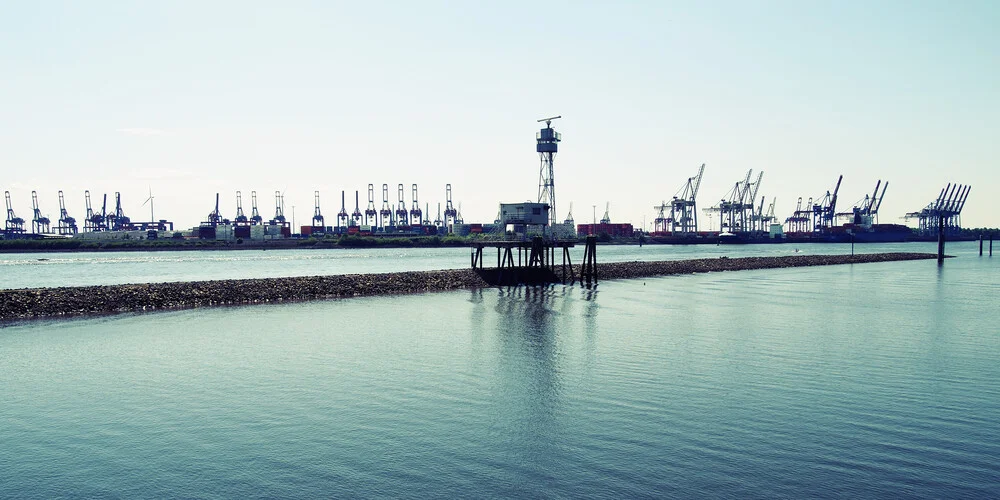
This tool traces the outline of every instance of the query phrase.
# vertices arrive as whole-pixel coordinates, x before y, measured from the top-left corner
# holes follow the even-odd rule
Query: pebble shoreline
[[[0,321],[63,316],[97,315],[141,311],[180,309],[214,306],[268,303],[380,295],[419,293],[495,286],[488,281],[485,274],[469,269],[391,273],[208,281],[0,290]],[[723,258],[645,262],[640,261],[598,264],[598,280],[624,279],[696,273],[929,259],[934,259],[937,255],[922,253],[879,253],[879,254]],[[574,270],[579,275],[579,265]]]

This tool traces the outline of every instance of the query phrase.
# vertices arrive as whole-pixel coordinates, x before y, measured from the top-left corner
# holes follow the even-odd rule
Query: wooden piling
[[[944,217],[940,215],[939,219],[938,230],[938,245],[937,260],[939,265],[942,265],[944,260],[945,241],[944,226]]]

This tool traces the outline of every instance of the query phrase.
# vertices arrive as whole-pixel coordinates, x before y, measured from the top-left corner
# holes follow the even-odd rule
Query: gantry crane
[[[337,216],[337,222],[338,228],[343,227],[347,227],[349,220],[349,215],[346,209],[346,195],[344,190],[342,190],[342,205],[340,210]]]
[[[657,217],[654,221],[654,230],[667,232],[668,223],[670,233],[688,234],[697,232],[697,215],[696,198],[704,172],[705,164],[701,164],[695,176],[689,177],[679,192],[679,196],[675,195],[670,203],[670,216],[666,218],[666,201],[654,209],[658,210]]]
[[[64,195],[62,190],[58,191],[58,195],[60,210],[60,218],[58,219],[57,230],[59,235],[73,235],[77,234],[78,230],[77,224],[75,219],[69,215],[65,205]]]
[[[355,208],[351,215],[352,221],[351,226],[360,226],[362,219],[363,215],[360,210],[359,201],[359,191],[356,190],[356,201]]]
[[[834,226],[836,214],[835,212],[839,189],[844,175],[840,175],[833,192],[827,191],[825,195],[819,203],[812,206],[813,220],[813,231],[818,232],[826,230]]]
[[[245,214],[242,205],[241,195],[241,191],[237,190],[236,193],[236,214],[233,220],[237,225],[249,225],[249,218]]]
[[[412,203],[412,207],[409,213],[410,217],[410,221],[412,221],[413,225],[423,225],[423,213],[419,207],[418,196],[418,191],[417,184],[413,183],[412,186],[412,197],[411,201]]]
[[[216,197],[214,209],[208,214],[206,222],[210,226],[217,226],[223,223],[223,219],[220,213],[219,208],[219,193],[216,193]]]
[[[383,203],[380,212],[380,223],[383,228],[395,225],[392,219],[392,211],[389,202],[389,191],[388,184],[383,184],[382,190],[383,192]]]
[[[286,223],[286,218],[284,215],[284,200],[283,195],[284,194],[277,190],[275,192],[275,216],[270,222],[271,225],[280,225],[284,226]]]
[[[42,215],[38,205],[37,192],[33,190],[31,194],[32,198],[33,215],[32,224],[32,232],[36,234],[46,234],[50,233],[50,224],[51,222],[49,218]]]
[[[450,227],[453,223],[454,224],[457,217],[457,211],[453,205],[452,194],[452,188],[450,183],[446,185],[446,203],[444,213],[445,220],[445,224]]]
[[[13,209],[9,191],[5,191],[5,197],[7,213],[6,225],[5,226],[5,233],[9,236],[19,235],[24,233],[24,219],[16,216],[16,215]]]
[[[325,220],[321,212],[320,205],[320,193],[317,189],[314,193],[314,214],[312,218],[312,228],[321,228],[313,232],[319,231],[322,232],[325,228]]]
[[[743,181],[736,182],[734,186],[718,204],[705,210],[708,213],[719,213],[720,231],[735,233],[747,230],[748,214],[748,207],[753,207],[753,200],[747,201],[751,187],[750,180],[753,169],[749,169]]]
[[[373,225],[371,221],[375,221],[374,225],[378,225],[378,218],[377,220],[378,213],[375,206],[374,189],[374,184],[368,184],[368,204],[365,211],[365,225],[368,226]]]
[[[252,210],[250,218],[251,225],[260,225],[263,221],[262,217],[259,212],[258,208],[256,191],[252,190],[251,192]]]
[[[888,181],[882,186],[882,180],[878,180],[874,192],[870,195],[866,194],[864,198],[853,206],[850,212],[846,212],[836,213],[837,217],[846,218],[849,223],[859,226],[870,228],[873,224],[877,224],[877,216],[880,205],[888,185]],[[880,195],[879,191],[879,187],[883,187]]]
[[[918,231],[923,236],[932,236],[938,234],[939,230],[950,236],[958,233],[961,229],[961,214],[971,189],[971,185],[949,184],[941,192],[938,199],[928,205],[920,211],[907,213],[904,218],[908,220],[914,218],[918,218]]]
[[[409,226],[409,217],[404,197],[404,186],[401,182],[398,186],[398,205],[395,213],[396,217],[396,226]]]

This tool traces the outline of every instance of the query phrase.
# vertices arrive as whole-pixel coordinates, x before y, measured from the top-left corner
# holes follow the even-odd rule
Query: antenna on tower
[[[536,120],[540,122],[545,122],[546,128],[541,129],[536,135],[536,150],[539,154],[540,158],[539,188],[538,203],[547,203],[549,207],[549,225],[553,227],[557,224],[557,220],[554,187],[554,157],[558,150],[558,144],[561,140],[561,134],[555,131],[550,125],[553,120],[561,118],[560,115]]]

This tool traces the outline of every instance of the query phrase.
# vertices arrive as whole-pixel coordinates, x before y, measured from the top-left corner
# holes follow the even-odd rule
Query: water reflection
[[[517,446],[511,448],[525,454],[521,459],[529,462],[535,457],[551,455],[553,447],[558,447],[560,426],[558,420],[562,405],[561,397],[562,387],[559,348],[563,315],[556,311],[567,298],[565,289],[548,286],[526,287],[497,288],[495,295],[496,327],[495,331],[496,341],[497,373],[493,395],[496,406],[494,427]]]

